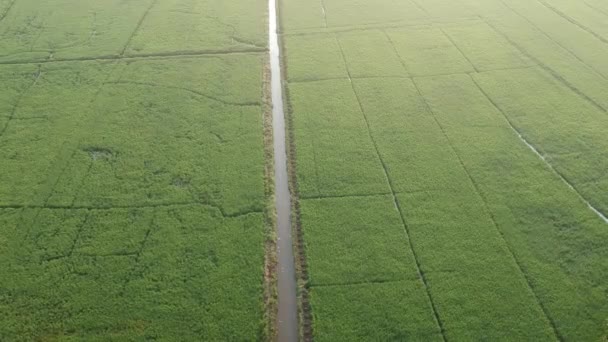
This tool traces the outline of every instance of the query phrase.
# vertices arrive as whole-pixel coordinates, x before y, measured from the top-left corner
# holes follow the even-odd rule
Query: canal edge
[[[307,342],[313,341],[312,310],[309,298],[309,282],[308,269],[300,211],[301,213],[299,190],[297,179],[294,115],[292,104],[290,98],[290,92],[288,86],[288,62],[286,56],[287,46],[286,48],[281,29],[283,25],[282,5],[285,0],[276,0],[277,25],[278,41],[280,52],[281,80],[285,120],[287,152],[287,167],[291,200],[292,227],[293,245],[296,271],[297,291],[298,335],[298,340]]]
[[[269,58],[271,77],[272,123],[274,166],[274,188],[276,216],[277,277],[277,290],[278,300],[276,325],[277,323],[277,340],[283,342],[294,342],[300,340],[300,328],[301,324],[299,314],[299,278],[297,269],[296,245],[293,238],[294,234],[292,215],[295,201],[292,195],[292,174],[290,170],[290,149],[288,128],[284,107],[286,103],[285,94],[284,62],[282,55],[283,46],[280,37],[280,16],[278,0],[268,0],[268,8]]]

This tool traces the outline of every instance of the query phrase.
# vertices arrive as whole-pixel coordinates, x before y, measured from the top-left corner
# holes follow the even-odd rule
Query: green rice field
[[[167,0],[100,1],[64,0],[42,1],[0,1],[0,192],[0,341],[131,341],[260,340],[266,337],[264,290],[265,243],[271,227],[267,226],[263,110],[263,67],[266,62],[266,3],[262,1],[236,2]]]
[[[602,216],[608,212],[608,5],[601,1],[537,0],[416,0],[406,1],[282,0],[281,16],[291,128],[293,169],[297,184],[300,235],[306,270],[302,291],[311,328],[303,332],[305,338],[320,341],[599,341],[605,338],[608,315],[608,224]]]
[[[599,0],[278,0],[278,18],[269,18],[267,0],[0,0],[0,341],[281,341],[277,272],[283,272],[276,246],[271,99],[268,21],[278,20],[287,126],[287,150],[297,287],[298,334],[301,341],[548,341],[607,342],[608,338],[608,2]]]

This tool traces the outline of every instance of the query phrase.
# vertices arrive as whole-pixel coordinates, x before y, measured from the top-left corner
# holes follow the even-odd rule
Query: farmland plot
[[[297,179],[299,226],[303,243],[305,295],[310,303],[311,327],[304,335],[320,341],[385,340],[541,340],[595,341],[605,336],[608,274],[608,226],[600,214],[608,214],[606,137],[608,44],[604,41],[601,2],[485,0],[387,2],[377,9],[364,2],[328,1],[282,1],[283,39],[290,106],[293,172]]]
[[[26,0],[0,3],[0,192],[0,332],[0,340],[145,340],[255,340],[267,337],[264,297],[265,246],[268,239],[263,110],[263,66],[265,62],[265,2],[254,1],[242,6],[234,2],[161,0],[113,1],[60,1],[42,2]]]
[[[178,0],[138,0],[134,1],[112,0],[103,2],[71,0],[58,0],[41,3],[35,0],[12,1],[5,8],[6,15],[2,20],[0,26],[0,61],[26,61],[52,59],[75,59],[140,55],[155,55],[189,53],[264,50],[265,42],[266,2],[259,0],[242,3],[233,2]]]

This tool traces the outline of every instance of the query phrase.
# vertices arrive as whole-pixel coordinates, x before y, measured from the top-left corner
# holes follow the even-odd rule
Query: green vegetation
[[[264,291],[265,248],[269,234],[266,197],[263,104],[263,70],[266,59],[266,2],[235,2],[158,0],[118,1],[17,1],[0,1],[0,187],[0,330],[0,341],[65,340],[257,340],[266,338]]]
[[[297,240],[303,308],[311,321],[300,322],[304,337],[320,341],[605,341],[608,316],[608,221],[608,139],[608,6],[604,1],[536,0],[281,0],[279,5],[290,129],[291,171],[294,181]],[[171,0],[0,0],[0,270],[0,341],[110,340],[227,341],[272,340],[274,313],[271,161],[267,76],[267,1]]]
[[[308,266],[311,273],[310,285],[334,285],[358,283],[369,281],[381,282],[402,280],[415,277],[415,270],[411,266],[414,260],[411,252],[401,248],[407,238],[390,196],[376,196],[367,198],[351,197],[341,200],[333,198],[304,200],[302,204],[303,213],[302,220],[311,227],[303,233],[308,246],[307,255],[311,258]],[[324,225],[332,227],[332,229],[324,229]]]
[[[315,316],[320,318],[315,323],[315,339],[325,341],[342,341],[387,340],[408,341],[412,340],[425,341],[441,341],[441,334],[436,330],[434,321],[424,294],[424,290],[419,282],[414,280],[403,280],[401,281],[373,284],[365,283],[360,285],[346,286],[331,286],[319,287],[313,292],[311,300]]]
[[[186,205],[157,208],[91,210],[77,209],[9,209],[0,211],[4,237],[0,247],[0,265],[10,277],[3,277],[0,332],[5,340],[56,339],[105,340],[109,337],[120,340],[156,338],[163,339],[196,340],[200,338],[246,340],[257,339],[262,312],[260,303],[262,252],[264,231],[262,214],[258,213],[232,218],[223,218],[218,209],[200,205]]]
[[[476,78],[491,98],[519,131],[545,155],[553,166],[580,191],[583,196],[604,213],[608,212],[608,197],[604,195],[608,192],[608,181],[604,172],[608,169],[608,142],[605,137],[608,126],[608,113],[570,90],[568,87],[543,73],[497,71],[481,74]],[[512,101],[515,97],[519,101]]]
[[[138,0],[134,1],[112,0],[101,2],[94,1],[62,0],[41,3],[35,0],[20,0],[0,3],[0,62],[28,61],[52,59],[75,59],[143,55],[173,55],[181,53],[189,53],[239,51],[264,51],[266,44],[266,2],[262,0],[249,1],[245,3],[232,1],[156,0]]]
[[[463,0],[457,1],[435,0],[364,2],[295,0],[282,2],[283,39],[287,74],[300,219],[308,277],[305,287],[311,301],[313,338],[318,341],[389,340],[430,340],[595,341],[604,338],[608,307],[608,226],[587,204],[608,215],[608,156],[605,136],[608,111],[608,47],[606,25],[608,12],[601,1],[571,2],[564,0]]]
[[[348,82],[344,80],[337,80],[318,83],[305,83],[294,85],[290,90],[293,100],[293,109],[300,114],[294,117],[297,128],[316,138],[298,144],[298,182],[302,197],[368,194],[387,193],[386,180],[372,144],[369,140],[365,121],[357,110],[357,101]],[[328,91],[332,91],[332,96],[326,96]],[[334,113],[343,113],[335,116]]]
[[[163,53],[170,51],[198,52],[203,51],[264,51],[266,46],[266,10],[267,2],[263,0],[256,0],[243,2],[235,1],[167,1],[153,0],[157,5],[151,6],[146,19],[141,23],[141,27],[131,39],[131,43],[126,49],[126,55],[137,55],[155,53]]]

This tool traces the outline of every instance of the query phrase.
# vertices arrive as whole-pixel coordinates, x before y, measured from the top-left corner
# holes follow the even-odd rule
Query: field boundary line
[[[590,8],[606,16],[608,16],[608,12],[607,12],[603,9],[599,8],[595,5],[591,4],[586,0],[582,1]]]
[[[499,71],[505,71],[524,70],[533,69],[539,67],[539,65],[535,64],[531,65],[519,67],[506,67],[502,68],[486,69],[481,69],[475,73],[481,74],[484,73]],[[467,72],[466,74],[472,74],[471,72]],[[420,77],[424,77],[426,76],[422,76]]]
[[[331,195],[313,196],[315,195],[307,196],[301,196],[300,198],[303,200],[318,200],[329,199],[352,198],[358,198],[373,197],[388,196],[393,194],[390,191],[385,193],[380,193],[358,194]],[[435,189],[432,188],[428,189],[423,189],[400,191],[394,192],[398,195],[409,194],[431,193],[436,192],[448,191],[451,189]]]
[[[395,76],[379,76],[375,75],[369,76],[363,76],[349,77],[353,80],[366,79],[409,79],[418,78],[437,77],[444,76],[463,75],[467,75],[473,73],[481,73],[497,71],[522,70],[532,69],[539,66],[537,65],[529,65],[531,66],[517,67],[510,67],[490,69],[474,71],[467,71],[451,73],[444,73],[424,75]],[[288,83],[293,84],[309,83],[329,81],[338,80],[342,80],[346,81],[350,79],[348,77],[338,77],[318,78],[314,78],[304,79],[306,78],[295,79],[287,81]]]
[[[462,56],[473,68],[474,72],[479,72],[479,70],[477,67],[470,59],[461,49],[454,41],[450,35],[446,33],[444,29],[440,27],[439,29],[442,33],[450,42],[459,52]]]
[[[17,99],[14,104],[10,114],[3,128],[0,132],[0,140],[4,135],[7,130],[10,124],[13,120],[17,110],[26,94],[34,87],[40,78],[42,74],[42,65],[38,64],[38,68],[35,79],[30,85],[19,94]],[[38,209],[33,219],[32,224],[31,224],[24,228],[23,227],[24,221],[23,214],[24,210],[19,213],[20,219],[18,226],[25,231],[24,237],[22,241],[22,244],[28,239],[31,232],[32,226],[37,220],[40,213],[42,209]],[[23,208],[14,208],[16,209],[25,209]]]
[[[144,21],[152,9],[156,4],[159,0],[151,0],[150,4],[147,8],[138,22],[135,28],[130,35],[127,40],[121,51],[120,56],[124,56],[127,49],[130,44],[131,44],[132,40],[142,25]]]
[[[0,16],[0,22],[2,22],[7,16],[14,6],[17,1],[18,0],[13,0],[6,9]]]
[[[55,189],[70,166],[75,156],[79,150],[75,144],[79,143],[83,134],[77,128],[90,127],[83,121],[75,127],[73,135],[65,137],[57,153],[44,182],[45,186],[38,190],[37,196],[44,198],[41,207],[46,207],[55,192]],[[99,85],[91,100],[87,105],[92,107],[104,85],[103,82],[107,81],[115,70],[117,64],[113,63],[109,71]],[[97,115],[94,109],[90,118],[95,121]],[[80,188],[73,195],[76,196],[80,193]],[[72,198],[72,202],[76,200],[76,198]],[[90,176],[86,173],[85,177]]]
[[[316,189],[317,195],[318,196],[322,196],[319,184],[320,180],[319,171],[319,164],[317,160],[317,152],[316,143],[317,137],[316,133],[314,129],[310,129],[312,137],[311,142],[312,149],[313,155],[314,171],[315,177],[314,184]]]
[[[601,219],[608,224],[608,217],[603,213],[592,205],[576,188],[572,183],[547,160],[545,155],[538,150],[534,145],[527,140],[519,129],[518,130],[506,113],[487,93],[472,76],[471,78],[473,82],[479,90],[493,106],[500,112],[511,129],[523,143],[539,157],[550,170],[578,196],[581,201],[585,204]]]
[[[527,57],[531,59],[541,68],[547,72],[566,87],[599,110],[605,113],[608,113],[608,110],[594,100],[582,91],[573,85],[557,72],[527,51],[505,34],[488,21],[486,21],[487,25],[489,26],[496,32],[510,43],[510,44]],[[592,71],[601,77],[602,76],[595,71],[596,70],[590,69]]]
[[[43,258],[40,261],[40,263],[49,262],[69,258],[73,255],[76,245],[89,221],[91,214],[90,212],[87,212],[84,217],[83,221],[77,226],[76,233],[70,244],[68,251],[61,254],[56,255]],[[125,256],[129,254],[124,253]]]
[[[59,172],[56,176],[55,180],[53,182],[51,177],[55,175],[52,171],[47,177],[47,181],[50,183],[52,180],[52,184],[49,189],[43,189],[48,191],[44,197],[41,207],[46,207],[48,203],[52,197],[55,193],[55,189],[70,166],[72,161],[76,155],[79,149],[74,148],[67,159]],[[61,146],[60,150],[57,154],[58,157],[56,163],[60,163],[58,164],[61,165],[62,158],[60,158],[64,153],[69,153],[69,141],[65,140]],[[80,187],[74,192],[74,196],[78,196],[80,192]],[[87,173],[82,178],[89,178],[88,172],[91,170],[87,170]],[[83,179],[82,187],[85,184]],[[77,199],[73,198],[72,203]],[[53,164],[52,169],[55,168]],[[92,162],[90,166],[92,167]],[[44,193],[43,191],[40,192]]]
[[[87,181],[88,181],[91,174],[91,172],[94,166],[94,160],[91,158],[90,162],[89,160],[89,165],[84,175],[81,180],[80,179],[79,185],[74,192],[74,196],[71,202],[70,206],[74,206]],[[75,150],[75,153],[71,156],[69,160],[66,164],[68,165],[69,168],[70,162],[73,158],[74,157],[77,150]],[[53,186],[53,190],[51,193],[51,197],[54,191],[54,187]],[[60,180],[63,174],[57,179]]]
[[[237,102],[229,101],[210,95],[191,89],[185,87],[166,85],[149,82],[127,81],[108,81],[103,83],[105,85],[109,84],[126,85],[134,85],[150,87],[153,87],[172,89],[184,91],[230,106],[240,106],[247,107],[252,106],[257,107],[262,106],[262,102]]]
[[[38,71],[34,74],[35,78],[34,81],[21,92],[15,102],[4,126],[0,132],[0,137],[1,139],[7,130],[10,124],[13,120],[20,105],[24,98],[31,89],[36,85],[40,78],[42,74],[41,65],[38,65]]]
[[[77,231],[69,249],[65,257],[69,257],[72,256],[77,244],[80,239],[85,228],[88,223],[91,216],[90,212],[87,212],[87,213],[84,218],[80,225],[78,227]]]
[[[21,208],[19,225],[17,225],[21,228],[18,230],[25,230],[25,233],[22,241],[21,244],[22,245],[28,240],[32,230],[32,228],[37,222],[41,212],[42,212],[42,209],[38,208],[32,219],[31,224],[27,225],[24,229],[23,226],[26,222],[24,223],[25,218],[23,218],[24,208]]]
[[[503,71],[524,70],[531,69],[536,67],[536,65],[530,65],[532,66],[514,67],[508,67],[482,70],[480,69],[476,71],[466,71],[458,72],[444,73],[424,75],[410,75],[408,78],[412,79],[417,78],[427,78],[436,77],[449,76],[464,75],[468,75],[476,73],[482,73],[498,71]]]
[[[454,154],[457,158],[461,166],[482,202],[484,207],[484,210],[491,220],[495,229],[508,251],[517,268],[526,282],[527,286],[539,307],[540,307],[556,338],[560,341],[564,340],[557,328],[555,323],[549,314],[543,303],[538,296],[535,291],[531,281],[523,266],[517,257],[504,235],[497,222],[493,213],[489,208],[488,202],[485,196],[479,186],[470,173],[452,141],[442,125],[437,118],[435,113],[426,99],[422,94],[418,85],[414,80],[413,83],[418,94],[423,101],[425,106],[444,136]]]
[[[382,31],[385,36],[390,44],[395,54],[395,55],[399,60],[401,65],[404,70],[408,75],[413,82],[413,79],[410,71],[406,64],[406,63],[399,52],[394,42],[389,34],[386,30]]]
[[[160,58],[164,57],[171,58],[196,56],[200,56],[204,57],[207,56],[228,55],[259,54],[268,52],[268,48],[265,47],[261,48],[255,47],[257,48],[233,49],[218,49],[196,50],[183,50],[149,53],[143,53],[121,56],[121,59],[133,59],[138,58],[142,59],[147,58]]]
[[[376,197],[387,196],[392,194],[388,192],[386,193],[380,193],[360,194],[356,194],[334,195],[330,195],[308,196],[301,196],[300,199],[305,200],[318,200],[331,199],[354,198],[359,198]]]
[[[310,286],[311,288],[316,287],[316,288],[323,287],[330,287],[351,286],[368,285],[383,284],[400,283],[398,282],[416,281],[420,279],[417,276],[412,278],[392,279],[385,279],[366,281],[360,281],[340,283],[333,283],[311,284]]]
[[[427,17],[427,18],[431,19],[432,18],[430,14],[425,8],[421,6],[417,0],[411,0],[408,2],[410,2],[417,8],[423,12],[424,12]]]
[[[356,198],[377,197],[393,195],[390,191],[385,193],[380,193],[358,194],[331,195],[313,196],[315,195],[309,196],[301,196],[300,198],[303,200],[318,200],[329,199],[352,198]],[[395,194],[400,195],[404,194],[409,195],[413,194],[428,193],[447,191],[451,189],[435,189],[431,188],[429,189],[423,189],[400,191],[396,191]]]
[[[300,36],[325,34],[329,35],[339,33],[358,31],[362,31],[377,30],[381,31],[386,29],[411,28],[430,26],[441,24],[458,24],[473,21],[478,21],[481,19],[477,16],[471,16],[469,17],[465,17],[455,18],[450,21],[441,22],[442,17],[430,17],[422,19],[415,19],[421,21],[418,23],[411,23],[413,20],[396,20],[384,22],[368,23],[364,23],[359,26],[348,25],[336,26],[325,28],[321,26],[299,28],[292,30],[294,32],[281,32],[280,35],[285,36]]]
[[[535,29],[543,35],[552,42],[571,54],[574,57],[581,63],[587,67],[592,70],[599,76],[607,80],[608,80],[607,76],[601,73],[584,61],[575,53],[565,46],[557,41],[553,38],[536,24],[532,21],[526,17],[522,15],[514,9],[503,0],[498,0],[506,7],[512,12],[527,22]]]
[[[582,24],[565,13],[558,9],[554,6],[549,4],[543,0],[536,0],[541,4],[555,13],[564,19],[576,26],[590,34],[602,42],[608,44],[608,39],[607,39],[593,31],[593,30]]]
[[[139,246],[135,253],[134,262],[128,273],[125,278],[118,293],[120,297],[124,296],[127,287],[135,277],[137,269],[140,263],[141,255],[146,247],[148,241],[151,234],[155,231],[161,229],[156,222],[156,212],[153,212],[150,222],[143,238],[141,241]]]
[[[321,82],[325,81],[340,80],[348,81],[350,79],[407,79],[411,77],[407,76],[368,76],[350,77],[352,78],[346,77],[334,77],[310,79],[295,79],[287,82],[291,84],[308,83]]]
[[[81,57],[37,60],[21,60],[0,62],[0,65],[20,65],[35,64],[35,65],[51,63],[74,62],[107,61],[120,61],[124,60],[128,61],[164,59],[170,60],[175,59],[193,57],[213,57],[225,55],[252,55],[264,53],[268,51],[266,48],[254,49],[228,50],[212,50],[190,51],[173,51],[145,54],[128,55],[124,56],[116,55],[111,55],[87,57]]]
[[[419,278],[422,282],[427,294],[435,322],[441,334],[443,341],[447,341],[444,325],[439,316],[437,308],[433,297],[431,294],[427,279],[421,268],[419,258],[414,247],[407,223],[405,221],[404,216],[395,191],[392,179],[389,174],[387,165],[383,159],[378,147],[377,143],[373,136],[370,124],[358,94],[350,76],[350,72],[346,58],[341,44],[336,35],[335,37],[337,42],[348,74],[351,87],[358,103],[359,108],[366,124],[368,135],[373,145],[378,159],[384,172],[392,197],[394,206],[398,213],[404,230],[405,236],[414,259],[416,268]]]
[[[234,213],[226,213],[225,210],[218,206],[207,203],[199,202],[175,202],[173,203],[143,204],[141,205],[123,205],[101,206],[88,206],[78,205],[74,206],[62,205],[6,205],[0,204],[0,209],[13,209],[17,210],[22,209],[70,210],[100,210],[98,211],[107,210],[138,209],[167,208],[179,206],[183,207],[190,206],[201,206],[216,209],[221,213],[224,218],[232,218],[254,214],[263,213],[263,210],[246,210]]]
[[[280,32],[280,35],[284,36],[303,35],[328,34],[332,34],[340,32],[344,32],[341,30],[345,30],[354,31],[361,30],[376,29],[381,28],[388,23],[389,25],[393,24],[402,23],[406,25],[407,20],[394,20],[383,23],[378,22],[374,23],[360,24],[364,26],[348,25],[344,25],[329,27],[325,28],[321,26],[315,26],[303,27],[294,29],[292,33]],[[408,24],[413,26],[417,26],[420,24]],[[426,22],[420,25],[428,25]]]

